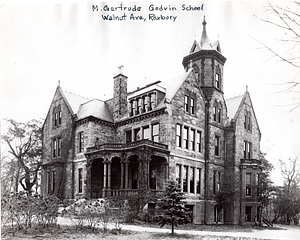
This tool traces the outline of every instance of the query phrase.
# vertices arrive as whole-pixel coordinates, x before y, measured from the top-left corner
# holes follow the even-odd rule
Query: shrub
[[[57,218],[57,212],[59,203],[59,199],[54,196],[48,196],[44,197],[40,195],[36,194],[31,195],[27,193],[23,192],[19,192],[19,193],[7,195],[3,195],[1,199],[1,210],[2,230],[4,226],[4,228],[14,233],[18,230],[22,229],[26,230],[33,227],[37,228],[42,229],[51,225],[55,225]]]

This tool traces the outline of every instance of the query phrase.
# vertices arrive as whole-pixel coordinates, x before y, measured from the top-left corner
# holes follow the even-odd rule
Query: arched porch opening
[[[128,188],[131,189],[138,189],[138,185],[139,169],[139,164],[138,157],[137,155],[133,155],[131,156],[130,156],[128,160],[129,160],[128,171]]]
[[[113,157],[111,161],[111,189],[114,190],[119,190],[121,187],[121,162],[119,157]]]
[[[104,176],[104,169],[103,160],[102,158],[100,159],[94,159],[92,163],[91,174],[91,197],[94,198],[98,198],[102,197],[103,182]]]

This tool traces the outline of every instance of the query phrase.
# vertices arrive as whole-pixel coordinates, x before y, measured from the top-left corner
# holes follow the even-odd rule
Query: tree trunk
[[[172,221],[172,234],[174,234],[174,224],[175,226],[173,219]]]

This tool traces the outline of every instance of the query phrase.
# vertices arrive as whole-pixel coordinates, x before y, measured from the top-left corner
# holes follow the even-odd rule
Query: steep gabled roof
[[[104,120],[108,121],[113,122],[113,117],[107,108],[105,102],[102,101],[97,99],[93,99],[95,100],[91,100],[80,105],[79,108],[77,112],[77,116],[78,120],[91,116]]]
[[[191,67],[189,70],[181,74],[176,77],[161,82],[160,85],[166,89],[166,93],[165,98],[167,101],[171,101],[176,93],[178,91],[182,84],[193,70]]]
[[[260,130],[256,116],[254,109],[248,89],[244,94],[236,97],[231,98],[226,100],[227,110],[227,114],[229,118],[229,120],[233,119],[236,120],[240,113],[245,102],[248,96],[254,115],[254,118],[258,128],[259,133],[261,134]]]
[[[75,94],[64,91],[63,92],[61,88],[61,92],[68,104],[71,112],[73,113],[71,114],[76,114],[80,105],[85,102],[89,101],[89,99]]]
[[[231,119],[235,119],[237,111],[238,111],[238,109],[242,103],[242,98],[243,100],[244,95],[239,95],[241,96],[237,96],[226,100],[227,110],[227,116]]]

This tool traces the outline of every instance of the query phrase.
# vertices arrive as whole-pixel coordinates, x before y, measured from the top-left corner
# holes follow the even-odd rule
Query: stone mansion
[[[183,58],[183,73],[169,81],[157,81],[131,92],[126,91],[128,78],[121,71],[113,78],[114,84],[113,98],[108,100],[89,99],[64,91],[58,85],[43,126],[42,185],[42,194],[55,194],[64,199],[93,198],[101,198],[117,196],[133,196],[142,188],[157,193],[162,192],[168,179],[177,180],[186,196],[186,206],[193,211],[193,223],[197,224],[221,222],[229,224],[243,224],[257,219],[260,205],[257,199],[257,188],[261,166],[259,158],[261,134],[248,90],[242,95],[225,100],[223,91],[225,82],[223,71],[226,59],[222,54],[219,41],[211,43],[206,32],[206,22],[204,18],[201,41],[194,41],[188,55]],[[221,192],[231,196],[222,211],[218,211],[216,197]]]

